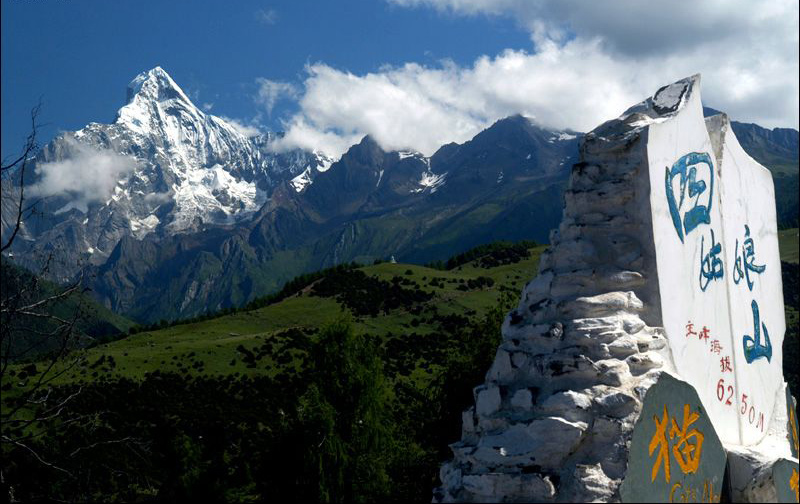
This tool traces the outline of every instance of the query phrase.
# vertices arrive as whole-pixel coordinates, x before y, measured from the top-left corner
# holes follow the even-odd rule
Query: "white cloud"
[[[290,83],[272,80],[264,78],[258,78],[256,81],[258,88],[257,94],[255,98],[257,103],[263,106],[266,110],[269,115],[278,101],[284,98],[296,98],[297,92],[295,86]]]
[[[158,205],[168,202],[172,200],[172,193],[168,191],[164,192],[160,192],[152,193],[145,195],[144,199],[148,204],[153,205],[153,204]]]
[[[97,149],[80,143],[71,138],[65,142],[70,155],[66,159],[37,165],[35,169],[38,180],[31,188],[32,195],[44,197],[53,196],[66,196],[71,200],[70,204],[62,210],[77,208],[86,213],[89,203],[105,201],[111,196],[117,183],[135,170],[137,164],[134,158],[120,154],[108,149]]]
[[[798,2],[784,0],[754,3],[742,0],[647,2],[620,0],[612,2],[586,2],[579,0],[393,0],[397,5],[433,7],[462,15],[511,15],[531,32],[532,50],[507,50],[495,56],[481,56],[472,65],[458,66],[446,60],[432,67],[411,63],[357,76],[321,63],[307,65],[303,90],[265,79],[259,81],[259,100],[270,112],[279,98],[298,96],[299,112],[283,122],[288,134],[277,147],[318,148],[336,156],[364,134],[371,134],[386,148],[413,148],[429,154],[446,142],[466,140],[498,119],[519,112],[549,127],[587,131],[653,93],[660,86],[698,72],[703,74],[704,103],[729,113],[735,120],[755,122],[767,127],[798,125]]]
[[[214,103],[212,102],[206,102],[202,104],[202,107],[203,111],[208,112],[212,110],[214,106]]]
[[[599,50],[630,68],[643,65],[661,78],[676,68],[689,69],[686,73],[703,73],[706,85],[704,95],[709,104],[726,109],[734,118],[757,122],[766,126],[798,126],[798,95],[800,91],[798,75],[799,10],[797,0],[775,0],[767,2],[753,2],[749,0],[674,0],[664,1],[617,0],[598,2],[574,0],[388,0],[392,3],[407,6],[429,6],[442,11],[467,15],[487,14],[512,17],[530,32],[533,41],[537,46],[553,41],[561,44],[574,38],[579,43],[592,40],[600,41]],[[630,72],[615,77],[628,80]]]
[[[265,9],[261,8],[263,9],[258,9],[255,13],[255,17],[257,21],[263,24],[268,25],[273,25],[277,22],[278,14],[276,10],[272,9]]]
[[[231,126],[241,134],[247,137],[252,137],[260,135],[262,131],[259,126],[256,122],[252,122],[248,123],[237,119],[224,116],[220,116],[219,118],[227,123]]]

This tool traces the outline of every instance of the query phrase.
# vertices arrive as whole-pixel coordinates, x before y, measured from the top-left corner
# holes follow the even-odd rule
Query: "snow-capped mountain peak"
[[[190,105],[191,101],[176,82],[170,77],[168,73],[159,66],[157,66],[150,70],[141,73],[134,78],[128,86],[127,93],[127,103],[129,104],[137,99],[152,101],[161,101],[173,99],[179,99]]]
[[[241,136],[232,126],[221,120],[213,121],[195,106],[189,98],[165,70],[158,66],[150,70],[141,73],[130,82],[127,89],[127,103],[118,111],[116,123],[140,134],[159,133],[165,123],[172,122],[178,122],[175,128],[168,128],[166,133],[171,133],[170,129],[175,130],[180,130],[182,126],[192,126],[202,123],[214,123],[223,127],[235,136]],[[169,121],[170,116],[180,119],[179,121]],[[180,138],[172,138],[172,140],[183,140]]]
[[[136,76],[127,87],[127,103],[118,110],[116,120],[111,124],[91,123],[79,131],[64,133],[48,144],[37,157],[37,172],[62,171],[64,165],[80,172],[86,164],[102,158],[114,174],[103,168],[103,176],[116,177],[103,186],[109,190],[100,194],[83,194],[80,206],[73,201],[75,191],[58,192],[54,187],[48,195],[53,206],[50,210],[59,221],[72,219],[69,209],[78,209],[82,215],[75,216],[74,250],[93,250],[90,260],[98,264],[105,260],[123,235],[141,239],[148,235],[165,236],[234,223],[250,217],[266,202],[271,191],[280,181],[293,179],[308,168],[309,184],[314,174],[327,168],[332,161],[319,154],[300,150],[277,153],[270,148],[275,135],[268,134],[250,138],[222,118],[202,112],[162,67],[155,67]],[[86,178],[86,173],[74,173],[76,179]],[[42,237],[38,241],[44,244],[49,239]],[[126,169],[115,167],[122,162]]]

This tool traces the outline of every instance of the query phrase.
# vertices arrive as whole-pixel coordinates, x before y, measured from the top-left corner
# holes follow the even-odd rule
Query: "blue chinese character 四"
[[[672,220],[677,233],[682,243],[684,242],[684,237],[701,224],[710,224],[710,214],[713,198],[714,174],[713,166],[710,155],[706,153],[693,152],[683,156],[674,163],[671,169],[666,167],[665,184],[667,201]],[[708,187],[705,181],[696,179],[698,167],[705,167],[708,172]],[[672,184],[674,177],[679,177],[679,184],[680,198],[676,199]],[[700,198],[708,189],[708,205],[700,205]],[[694,201],[687,201],[687,206],[692,205],[683,215],[682,220],[680,211],[683,207],[685,200],[691,200],[694,197]]]

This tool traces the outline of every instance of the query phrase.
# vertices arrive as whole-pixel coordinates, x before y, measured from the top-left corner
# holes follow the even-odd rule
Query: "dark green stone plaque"
[[[641,415],[634,428],[629,453],[627,474],[620,488],[622,502],[719,502],[726,463],[726,454],[694,387],[664,372],[657,382],[647,391]]]
[[[777,495],[778,502],[783,503],[798,502],[798,463],[787,459],[779,459],[773,466],[772,473]]]

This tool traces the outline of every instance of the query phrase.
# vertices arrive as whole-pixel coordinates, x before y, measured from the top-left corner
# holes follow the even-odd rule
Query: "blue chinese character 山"
[[[758,359],[765,358],[770,362],[772,353],[772,347],[767,328],[764,322],[760,321],[760,315],[757,301],[752,299],[751,306],[754,322],[754,332],[753,336],[745,335],[743,339],[744,354],[747,362],[749,364]],[[764,343],[761,342],[761,329],[763,329]]]

